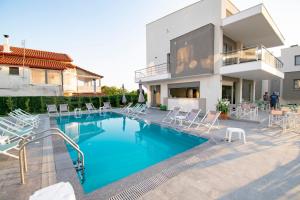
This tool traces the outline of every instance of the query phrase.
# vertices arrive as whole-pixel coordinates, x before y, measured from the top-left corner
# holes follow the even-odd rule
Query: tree
[[[123,90],[122,88],[118,88],[114,86],[111,87],[107,86],[102,86],[101,89],[102,93],[103,93],[108,96],[118,95],[122,95],[123,94]],[[125,93],[129,93],[128,92],[125,88],[125,91],[124,89]]]

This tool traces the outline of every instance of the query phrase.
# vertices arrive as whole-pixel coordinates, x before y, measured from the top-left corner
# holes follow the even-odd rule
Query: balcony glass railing
[[[135,71],[135,81],[137,82],[142,79],[145,78],[154,76],[163,74],[167,74],[169,71],[168,72],[168,67],[167,63],[162,63],[164,64],[161,64],[153,66],[138,70]]]
[[[257,61],[261,61],[265,63],[278,69],[283,67],[283,63],[270,52],[264,47],[262,46],[256,46],[258,47],[243,48],[245,49],[224,53],[223,54],[223,66],[238,64],[249,62]]]

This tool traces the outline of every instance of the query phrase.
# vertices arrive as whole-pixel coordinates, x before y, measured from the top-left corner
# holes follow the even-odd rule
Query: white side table
[[[0,136],[0,144],[3,144],[1,145],[8,143],[10,143],[9,138],[8,136]]]
[[[225,139],[228,139],[228,142],[231,142],[232,134],[235,133],[239,134],[239,138],[241,141],[243,135],[243,142],[245,145],[246,141],[246,134],[244,130],[239,128],[227,128],[226,132]]]

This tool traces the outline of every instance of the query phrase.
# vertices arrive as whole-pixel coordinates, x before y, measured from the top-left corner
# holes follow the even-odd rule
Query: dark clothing
[[[269,101],[269,95],[267,94],[266,93],[263,97],[264,102],[265,101]]]
[[[272,94],[270,97],[270,100],[271,108],[276,108],[276,104],[277,104],[279,98],[278,97],[276,94]]]

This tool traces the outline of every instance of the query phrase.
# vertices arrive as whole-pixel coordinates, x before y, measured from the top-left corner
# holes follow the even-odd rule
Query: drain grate
[[[180,173],[192,167],[198,163],[199,163],[200,159],[199,157],[193,156],[184,161],[181,162],[171,167],[164,170],[156,175],[149,178],[137,184],[126,190],[125,190],[118,194],[110,198],[109,200],[130,200],[137,199],[141,197],[148,192],[154,189],[160,185],[164,183],[173,177],[174,177]]]

